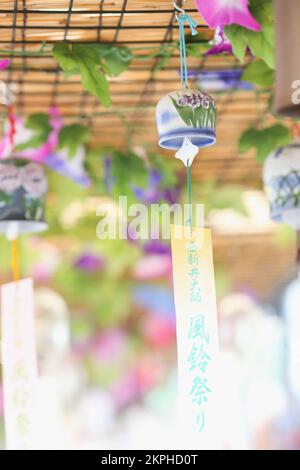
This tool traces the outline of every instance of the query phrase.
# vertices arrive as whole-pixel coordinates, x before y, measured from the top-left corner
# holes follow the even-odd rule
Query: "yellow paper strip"
[[[176,313],[178,363],[178,402],[180,435],[178,444],[179,448],[192,449],[219,449],[218,427],[218,329],[211,233],[210,229],[202,228],[193,228],[193,240],[189,239],[187,232],[178,238],[178,226],[171,226],[171,234],[174,288],[174,293]]]

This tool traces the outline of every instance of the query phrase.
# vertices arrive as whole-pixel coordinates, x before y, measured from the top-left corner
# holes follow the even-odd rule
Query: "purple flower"
[[[261,31],[261,26],[251,14],[248,8],[248,0],[196,0],[196,5],[201,15],[210,28],[214,29],[219,26],[235,24],[239,25],[251,30],[257,31]]]
[[[224,27],[217,27],[214,38],[214,44],[212,48],[208,50],[206,54],[204,54],[208,56],[211,55],[215,55],[223,53],[230,54],[231,56],[232,52],[232,46],[230,42],[227,38],[224,33]]]
[[[172,205],[178,202],[179,199],[181,194],[181,188],[179,187],[173,187],[175,188],[170,188],[163,190],[163,194],[162,195],[164,200],[167,202],[171,205]]]
[[[105,263],[103,258],[97,255],[90,253],[85,253],[78,257],[74,264],[74,267],[84,272],[89,274],[97,272],[103,269]]]
[[[111,162],[111,157],[109,157],[105,159],[104,166],[104,179],[106,190],[110,193],[111,193],[114,183],[114,179],[112,175],[111,174],[111,166],[112,160]]]
[[[146,189],[138,188],[137,187],[133,188],[134,193],[137,198],[147,204],[158,203],[161,198],[161,192],[159,188],[159,185],[161,181],[162,177],[159,171],[155,169],[150,170],[148,187]]]
[[[171,251],[169,246],[159,240],[150,240],[150,241],[144,244],[143,249],[144,253],[147,254],[167,255],[170,255]]]
[[[210,96],[203,93],[198,90],[190,90],[186,93],[180,95],[177,99],[177,105],[181,107],[185,107],[188,106],[194,109],[196,108],[203,107],[206,109],[208,109],[211,103],[214,107],[215,105],[214,101]]]

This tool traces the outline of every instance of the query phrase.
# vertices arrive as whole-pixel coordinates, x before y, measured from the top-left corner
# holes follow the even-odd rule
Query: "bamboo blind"
[[[113,105],[108,111],[93,97],[83,91],[79,80],[76,76],[65,80],[51,54],[51,45],[58,41],[81,42],[104,42],[129,45],[137,56],[148,54],[162,45],[178,39],[178,29],[171,0],[150,0],[142,2],[138,0],[64,0],[58,1],[12,0],[0,2],[0,56],[12,58],[10,69],[0,73],[0,79],[10,83],[17,95],[17,111],[25,115],[45,110],[52,104],[57,104],[67,121],[82,120],[87,121],[92,131],[92,145],[114,145],[123,147],[128,126],[131,130],[133,144],[144,144],[157,149],[157,137],[155,119],[155,105],[160,98],[169,91],[178,89],[179,56],[177,51],[163,70],[151,74],[158,58],[133,61],[129,69],[120,76],[109,80]],[[237,141],[241,131],[258,118],[258,110],[263,111],[267,103],[263,96],[258,103],[253,93],[237,91],[228,95],[217,97],[219,115],[218,124],[218,141],[216,146],[203,151],[194,166],[193,176],[197,179],[216,178],[226,182],[240,182],[255,185],[259,184],[260,169],[255,163],[251,154],[242,157],[237,155]],[[213,70],[236,66],[236,61],[230,56],[206,58],[205,60],[189,57],[189,67],[195,71],[205,68]],[[198,21],[202,38],[211,39],[214,34],[204,24],[195,8],[193,0],[186,0],[185,9]],[[44,42],[46,52],[42,55],[36,55]]]

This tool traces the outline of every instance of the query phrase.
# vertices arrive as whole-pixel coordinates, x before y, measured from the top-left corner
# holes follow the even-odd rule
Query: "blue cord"
[[[179,38],[180,60],[180,74],[181,86],[185,85],[188,89],[188,80],[187,57],[186,53],[185,32],[184,26],[186,21],[191,29],[192,36],[199,34],[196,29],[197,24],[191,17],[191,16],[185,13],[180,13],[176,18],[179,24]],[[192,216],[192,205],[191,182],[191,174],[190,170],[189,159],[187,161],[187,178],[188,194],[189,214],[188,225],[190,225],[191,235],[192,236],[193,229]]]
[[[191,16],[185,13],[176,16],[179,26],[179,38],[180,60],[180,74],[181,86],[185,85],[188,89],[188,77],[187,62],[186,51],[185,34],[184,27],[186,21],[191,29],[192,36],[199,34],[196,29],[197,24],[191,17]]]
[[[192,236],[192,229],[193,225],[192,220],[192,203],[191,184],[191,174],[190,170],[189,159],[187,161],[186,173],[187,171],[187,181],[188,195],[189,213],[188,225],[190,225],[191,233]]]

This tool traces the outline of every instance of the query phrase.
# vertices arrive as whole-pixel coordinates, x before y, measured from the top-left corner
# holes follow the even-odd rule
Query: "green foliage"
[[[248,47],[254,56],[262,59],[271,69],[275,69],[274,48],[274,17],[273,13],[272,0],[251,0],[249,6],[253,15],[261,25],[262,29],[258,32],[250,30],[238,25],[225,26],[225,33],[232,44],[233,52],[240,61],[244,61],[243,60]]]
[[[204,128],[210,127],[214,128],[216,119],[216,112],[215,108],[212,103],[209,103],[209,108],[207,109],[202,106],[197,107],[193,108],[189,106],[179,106],[174,98],[171,97],[172,102],[178,113],[184,122],[187,126],[191,126],[195,128],[201,127]]]
[[[193,187],[194,198],[196,198],[204,204],[207,217],[210,211],[215,210],[221,210],[230,208],[233,209],[242,215],[246,215],[247,212],[244,204],[242,199],[243,187],[236,185],[224,185],[220,186],[213,180],[207,180],[199,187]]]
[[[187,56],[200,57],[211,48],[211,46],[205,37],[201,35],[201,32],[198,32],[198,34],[194,36],[190,35],[185,37],[186,45],[186,50]],[[179,43],[178,42],[177,47],[179,47]]]
[[[283,145],[287,145],[291,139],[290,130],[285,126],[278,123],[263,129],[257,129],[252,127],[246,130],[241,136],[239,142],[239,151],[243,153],[253,148],[256,150],[256,158],[258,162],[263,163],[268,155],[278,147]]]
[[[243,73],[242,80],[252,83],[256,85],[267,87],[272,86],[274,82],[275,76],[274,70],[270,69],[264,61],[260,59],[257,59],[250,62]]]
[[[107,74],[112,76],[116,76],[120,75],[123,71],[127,70],[133,58],[133,55],[131,51],[128,47],[122,46],[117,47],[112,45],[102,44],[94,45],[98,53],[102,63],[105,69]]]
[[[64,42],[53,45],[53,55],[59,65],[64,71],[67,77],[74,75],[80,75],[81,81],[84,89],[100,100],[105,107],[109,107],[111,104],[109,89],[109,84],[106,75],[113,76],[118,75],[128,68],[132,59],[132,55],[129,49],[125,47],[117,47],[112,45],[102,44],[69,44]]]
[[[143,189],[147,188],[149,181],[150,170],[155,169],[159,171],[161,175],[161,182],[158,188],[163,189],[174,187],[178,180],[176,173],[175,163],[169,161],[164,157],[158,154],[151,153],[144,159],[139,156],[129,149],[124,151],[109,148],[105,149],[95,149],[88,152],[86,164],[87,169],[93,181],[95,189],[99,193],[105,193],[110,192],[113,197],[117,199],[121,195],[126,195],[131,203],[136,201],[135,190],[138,188]],[[109,160],[109,169],[107,175],[105,169],[105,162]]]
[[[82,84],[85,90],[89,92],[100,100],[105,107],[109,107],[111,103],[109,91],[109,85],[104,72],[103,67],[101,68],[100,58],[94,46],[91,45],[59,43],[54,45],[53,50],[53,54],[62,69],[66,72],[68,76],[76,74],[80,75]]]
[[[130,197],[134,196],[133,188],[139,186],[137,187],[145,188],[148,183],[148,173],[143,160],[132,151],[122,152],[123,151],[114,150],[111,155],[111,176],[114,183],[112,189],[113,196],[117,197],[120,195],[126,195]]]
[[[33,135],[27,141],[16,146],[16,151],[24,151],[22,150],[37,148],[46,143],[53,129],[51,124],[49,115],[45,113],[35,113],[28,117],[25,123],[25,127],[32,130]],[[78,123],[74,123],[63,127],[62,127],[59,133],[59,140],[57,149],[61,149],[66,148],[68,152],[68,156],[71,158],[75,155],[79,147],[88,141],[90,133],[87,127]]]
[[[148,157],[151,167],[157,170],[161,173],[162,177],[162,185],[165,189],[176,186],[178,182],[178,176],[176,172],[176,162],[174,159],[170,160],[156,153],[149,153]]]
[[[177,48],[177,47],[176,43],[172,43],[170,44],[164,44],[159,48],[160,49],[150,56],[151,59],[151,57],[156,59],[153,67],[151,72],[153,77],[157,71],[165,68],[168,64]]]
[[[120,279],[114,280],[103,273],[104,274],[96,275],[87,274],[76,269],[70,264],[63,264],[55,274],[53,281],[58,291],[61,292],[68,301],[77,306],[76,310],[80,312],[81,308],[85,311],[89,311],[97,325],[104,327],[116,324],[130,313],[130,303],[131,294],[130,283],[124,280],[120,283]]]
[[[38,148],[47,141],[50,134],[52,130],[49,120],[49,115],[45,113],[36,113],[29,116],[26,121],[25,127],[33,131],[33,136],[27,141],[23,143],[16,146],[16,151],[21,151],[30,148]]]
[[[59,134],[59,138],[58,149],[67,148],[69,157],[71,158],[75,156],[77,151],[79,147],[86,143],[89,138],[89,131],[87,127],[80,124],[75,123],[70,125],[64,126],[61,130]]]

